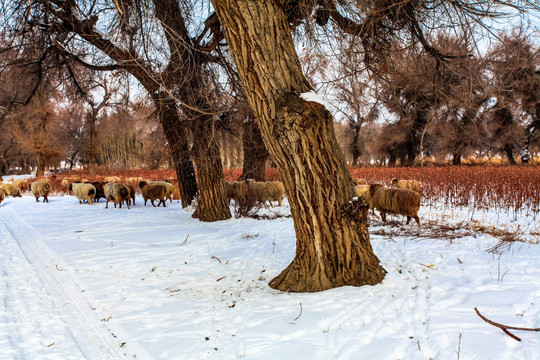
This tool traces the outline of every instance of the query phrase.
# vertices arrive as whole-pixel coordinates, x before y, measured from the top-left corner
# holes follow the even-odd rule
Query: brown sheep
[[[130,206],[132,202],[132,204],[135,205],[135,203],[136,189],[134,185],[130,184],[126,184],[126,185],[129,189],[130,193]]]
[[[96,190],[96,193],[94,199],[94,201],[99,202],[100,198],[106,198],[104,191],[104,184],[105,186],[106,182],[101,182],[98,181],[90,183],[95,187]]]
[[[282,183],[278,181],[259,182],[249,179],[244,182],[247,184],[248,190],[253,193],[256,199],[260,202],[267,208],[266,201],[269,201],[272,207],[272,201],[278,201],[280,207],[282,203],[285,191],[284,187]]]
[[[23,179],[19,179],[12,182],[12,185],[16,186],[19,188],[20,192],[27,191],[29,190],[29,185],[27,181]]]
[[[20,191],[18,187],[12,184],[8,183],[2,183],[4,184],[0,184],[0,187],[4,189],[6,197],[7,196],[16,197],[20,197],[22,196]]]
[[[400,180],[396,178],[391,179],[391,184],[397,188],[404,189],[408,189],[413,190],[421,194],[422,190],[422,186],[420,182],[416,180]]]
[[[2,202],[5,198],[5,192],[3,188],[0,188],[0,206]]]
[[[406,224],[409,224],[411,218],[414,218],[419,226],[421,225],[418,215],[418,211],[420,207],[421,195],[417,192],[409,189],[387,188],[379,184],[372,184],[370,187],[369,192],[373,208],[378,210],[384,223],[386,223],[386,213],[395,214],[399,214],[407,217],[407,221]]]
[[[107,199],[106,206],[107,209],[109,201],[113,202],[115,209],[118,203],[120,209],[124,200],[129,210],[131,201],[129,188],[125,184],[117,183],[107,183],[104,187],[105,198]]]
[[[166,198],[167,190],[166,186],[162,184],[150,184],[144,181],[139,182],[139,187],[141,190],[144,201],[144,205],[146,206],[147,200],[150,200],[152,205],[156,207],[154,204],[154,200],[159,200],[158,206],[163,203],[163,207],[166,207],[166,203],[165,198]]]
[[[160,184],[165,186],[167,190],[166,194],[166,198],[170,200],[171,204],[173,201],[173,193],[175,192],[175,188],[176,189],[174,185],[166,181],[149,181],[146,183],[151,184]]]
[[[51,189],[50,185],[47,181],[41,180],[37,181],[35,181],[31,183],[31,191],[36,198],[36,202],[39,202],[39,197],[43,196],[43,202],[47,202],[48,204],[48,195]]]

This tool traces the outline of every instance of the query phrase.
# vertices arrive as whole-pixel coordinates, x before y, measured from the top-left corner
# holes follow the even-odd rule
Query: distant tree
[[[390,56],[391,60],[384,75],[378,77],[379,83],[379,98],[389,112],[394,116],[395,121],[385,126],[379,147],[387,150],[392,166],[399,158],[401,166],[412,166],[416,157],[420,154],[422,137],[429,120],[429,114],[432,109],[437,106],[439,81],[437,64],[438,60],[425,52],[423,48],[411,46],[399,51],[394,51]],[[404,46],[396,42],[396,49]]]
[[[492,92],[497,101],[490,114],[491,141],[499,147],[507,156],[510,164],[516,164],[513,153],[522,149],[524,153],[529,152],[529,147],[540,144],[540,73],[538,69],[540,65],[540,56],[537,48],[525,34],[523,29],[517,29],[512,32],[501,36],[501,42],[495,46],[488,56],[490,61],[490,68],[493,78],[493,85]]]
[[[368,74],[364,68],[360,53],[357,52],[355,48],[348,46],[341,52],[340,63],[338,70],[338,80],[334,83],[336,95],[338,116],[342,118],[349,127],[351,134],[351,142],[347,145],[348,149],[352,155],[352,166],[359,166],[359,158],[363,155],[365,147],[365,139],[361,138],[363,126],[376,120],[379,115],[379,103],[369,81]]]
[[[510,164],[515,166],[515,151],[520,149],[534,138],[540,124],[538,113],[540,106],[540,73],[536,70],[540,63],[538,52],[533,47],[532,43],[520,32],[514,32],[510,34],[502,34],[500,43],[489,52],[490,69],[493,79],[491,92],[496,99],[495,105],[490,109],[489,119],[490,143],[506,155]]]
[[[33,157],[36,163],[36,177],[43,177],[47,167],[56,166],[65,158],[66,147],[59,141],[61,137],[59,133],[58,118],[56,111],[55,112],[54,95],[51,100],[51,93],[43,90],[38,90],[36,94],[27,106],[20,106],[10,115],[11,119],[9,129],[12,134],[23,151]]]
[[[479,55],[474,56],[473,45],[470,38],[464,35],[458,36],[450,36],[446,34],[439,34],[433,42],[437,47],[443,49],[454,57],[440,64],[438,70],[438,77],[436,85],[438,89],[438,95],[437,106],[433,108],[430,117],[432,134],[436,139],[435,152],[452,155],[452,165],[460,165],[463,157],[471,155],[481,148],[486,139],[484,116],[481,110],[486,107],[490,97],[488,91],[488,83],[485,60]]]

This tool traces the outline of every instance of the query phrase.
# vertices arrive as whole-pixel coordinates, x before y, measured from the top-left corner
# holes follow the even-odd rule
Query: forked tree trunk
[[[269,156],[268,152],[264,144],[261,133],[255,120],[243,122],[243,132],[242,136],[243,152],[243,172],[241,176],[241,180],[252,179],[256,181],[265,181],[265,166]]]
[[[194,138],[198,140],[194,141],[193,150],[194,160],[197,167],[197,175],[199,191],[196,210],[192,216],[200,220],[209,222],[229,219],[231,216],[230,209],[225,195],[223,170],[219,147],[217,140],[209,130],[210,126],[205,125],[213,120],[208,116],[200,116],[203,118],[196,120],[197,124],[194,127]]]
[[[226,0],[212,0],[214,7],[224,29],[224,33],[237,66],[245,91],[258,122],[266,147],[278,168],[288,196],[296,234],[296,255],[291,264],[270,282],[270,286],[283,291],[312,292],[348,285],[358,286],[368,284],[373,285],[382,281],[386,273],[372,249],[367,228],[367,208],[363,207],[358,213],[345,211],[353,197],[353,182],[334,133],[332,115],[323,105],[303,100],[299,95],[312,89],[303,75],[290,33],[285,14],[276,1]]]

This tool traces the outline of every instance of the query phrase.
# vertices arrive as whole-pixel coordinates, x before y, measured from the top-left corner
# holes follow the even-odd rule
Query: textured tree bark
[[[223,169],[218,143],[211,132],[208,131],[208,126],[203,124],[213,121],[209,116],[203,116],[203,119],[199,119],[193,131],[194,136],[197,140],[193,146],[193,156],[197,169],[197,176],[199,188],[199,193],[196,210],[192,216],[206,222],[225,220],[231,218],[230,209],[225,195]]]
[[[244,153],[243,160],[243,172],[241,176],[241,180],[249,179],[253,179],[256,181],[265,181],[265,166],[269,156],[268,152],[265,146],[259,129],[256,122],[252,119],[251,121],[245,121],[243,124],[243,128],[242,141]]]
[[[353,196],[353,182],[333,130],[333,120],[329,111],[321,104],[304,100],[299,95],[312,89],[303,75],[290,33],[287,17],[277,1],[221,0],[212,0],[240,75],[245,91],[258,122],[266,147],[278,168],[288,197],[297,238],[296,255],[291,264],[270,282],[270,286],[283,291],[312,292],[348,285],[358,286],[368,284],[373,285],[382,281],[385,273],[372,249],[367,228],[367,206],[356,212],[347,211]]]

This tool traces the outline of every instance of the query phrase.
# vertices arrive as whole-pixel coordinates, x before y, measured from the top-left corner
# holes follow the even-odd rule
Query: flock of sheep
[[[422,187],[419,181],[413,180],[400,180],[393,178],[391,183],[394,187],[388,187],[378,184],[368,184],[364,179],[354,179],[356,196],[363,198],[372,210],[378,210],[384,223],[386,223],[386,213],[407,216],[407,225],[413,219],[420,225],[418,214],[420,206]],[[87,182],[83,180],[72,178],[65,178],[61,184],[64,189],[71,191],[80,203],[92,203],[102,198],[106,198],[106,209],[110,201],[121,208],[124,202],[129,209],[132,203],[135,204],[135,196],[136,190],[134,185],[121,183],[119,178],[111,176],[110,181],[98,182]],[[283,184],[278,181],[272,181],[260,182],[251,179],[243,181],[234,181],[225,183],[226,199],[238,202],[244,199],[249,198],[267,207],[267,201],[271,205],[276,200],[281,207],[285,192]],[[48,196],[51,190],[51,186],[47,180],[36,180],[29,185],[25,180],[17,180],[10,183],[0,183],[0,205],[6,196],[20,197],[22,192],[30,190],[38,203],[41,196],[44,202],[48,202]],[[138,185],[146,206],[148,199],[155,208],[154,201],[158,201],[157,206],[165,206],[167,198],[172,202],[174,196],[178,197],[178,191],[174,185],[165,181],[147,181],[140,179]]]

